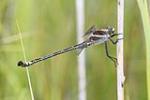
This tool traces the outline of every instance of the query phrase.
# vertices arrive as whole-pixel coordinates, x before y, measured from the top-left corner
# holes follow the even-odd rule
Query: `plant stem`
[[[78,58],[78,88],[79,86],[78,91],[79,94],[78,95],[78,100],[86,100],[86,75],[85,60],[85,55],[84,51],[83,51]],[[77,19],[76,17],[77,27],[77,39],[78,43],[79,43],[83,42],[83,38],[82,38],[84,31],[84,0],[76,0],[76,15]]]
[[[123,87],[125,78],[124,76],[123,63],[123,55],[124,57],[123,52],[123,39],[121,40],[119,40],[117,44],[117,57],[118,61],[117,70],[117,100],[124,100],[124,85]],[[118,38],[123,38],[123,36],[124,31],[123,33],[124,29],[123,31],[124,25],[124,0],[118,0],[118,33],[121,34],[122,34],[122,35],[118,35]]]

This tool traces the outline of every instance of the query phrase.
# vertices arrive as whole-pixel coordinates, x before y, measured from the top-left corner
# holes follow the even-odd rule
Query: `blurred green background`
[[[72,45],[76,44],[76,23],[75,0],[0,0],[0,100],[31,100],[31,98],[27,80],[26,71],[25,69],[17,67],[17,62],[23,59],[23,52],[20,43],[19,32],[17,28],[16,21],[19,24],[23,38],[27,59],[30,59],[41,56]],[[146,74],[145,49],[145,43],[140,13],[137,4],[136,0],[125,0],[125,4],[124,45],[124,63],[126,80],[125,81],[125,100],[147,100],[146,85]],[[73,51],[38,64],[34,65],[29,69],[30,73],[33,91],[35,100],[77,100],[78,96],[78,88],[77,65],[77,56]],[[87,100],[117,100],[116,87],[116,71],[113,64],[106,56],[104,49],[104,45],[99,45],[91,48],[86,49],[86,55],[87,95]],[[117,0],[85,0],[85,32],[91,25],[95,25],[98,27],[112,26],[117,28]],[[109,50],[112,55],[116,56],[116,47],[109,42]]]

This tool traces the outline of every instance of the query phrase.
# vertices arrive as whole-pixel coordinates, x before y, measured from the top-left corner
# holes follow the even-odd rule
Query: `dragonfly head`
[[[114,28],[109,26],[108,28],[107,26],[108,33],[110,36],[114,34],[115,33],[115,29]]]

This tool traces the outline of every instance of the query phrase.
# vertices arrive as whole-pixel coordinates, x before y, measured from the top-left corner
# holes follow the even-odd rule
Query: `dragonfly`
[[[24,67],[28,67],[32,65],[48,59],[59,55],[68,52],[76,50],[79,55],[83,50],[84,49],[91,46],[100,44],[104,44],[105,46],[106,55],[109,59],[113,61],[116,66],[117,62],[117,58],[110,56],[109,52],[108,51],[108,47],[107,42],[110,41],[114,44],[117,44],[120,39],[115,39],[114,41],[113,37],[120,35],[122,34],[115,33],[115,29],[114,28],[110,26],[103,28],[96,28],[96,27],[94,24],[93,27],[92,25],[84,35],[86,37],[87,37],[84,41],[80,43],[69,47],[64,49],[60,50],[57,51],[41,57],[33,59],[34,60],[26,61],[20,61],[16,64],[19,66]]]

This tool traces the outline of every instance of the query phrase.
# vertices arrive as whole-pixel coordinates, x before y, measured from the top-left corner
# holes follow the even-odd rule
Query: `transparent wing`
[[[80,48],[76,50],[76,53],[79,57],[80,54],[84,49],[85,48]]]
[[[91,26],[88,30],[83,36],[87,36],[91,34],[96,31],[96,28],[94,24],[93,26]]]
[[[92,33],[96,31],[96,28],[94,24],[93,26],[91,26],[88,30],[83,36],[84,37],[91,35]],[[78,55],[84,50],[84,46],[83,48],[78,48],[76,51],[77,55]]]
[[[107,37],[99,37],[99,39],[92,41],[92,43],[90,44],[96,45],[104,43],[104,42],[109,40],[108,39]]]

